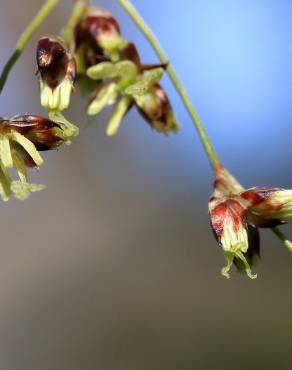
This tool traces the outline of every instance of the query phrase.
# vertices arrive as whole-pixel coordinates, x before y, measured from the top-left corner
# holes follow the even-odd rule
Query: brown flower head
[[[39,40],[37,48],[37,59],[38,71],[40,75],[41,105],[48,111],[61,111],[68,108],[75,81],[76,73],[76,65],[75,60],[67,50],[61,41],[50,38],[43,38]]]
[[[7,130],[14,130],[18,132],[24,136],[28,139],[35,145],[37,150],[44,151],[54,149],[62,145],[65,141],[63,137],[61,124],[40,116],[24,115],[19,115],[13,117],[7,121],[3,121],[2,125],[7,127]]]
[[[292,218],[292,190],[287,190],[276,188],[253,188],[245,190],[229,172],[221,166],[217,166],[216,177],[214,187],[214,193],[209,202],[209,212],[211,224],[215,237],[219,244],[223,249],[227,262],[227,266],[222,269],[222,274],[229,278],[229,271],[233,263],[235,264],[238,269],[246,272],[249,277],[253,278],[257,277],[251,273],[250,267],[254,262],[256,256],[259,256],[259,235],[258,228],[265,227],[272,227],[283,224]]]
[[[119,54],[119,50],[123,47],[124,42],[120,34],[120,28],[118,23],[112,15],[108,12],[91,8],[89,8],[87,13],[75,29],[75,49],[78,73],[86,73],[86,69],[104,60],[110,60],[109,57],[116,60]]]
[[[69,140],[76,132],[74,126],[67,122],[62,117],[57,115],[58,121],[54,121],[43,117],[30,115],[20,115],[10,118],[0,118],[0,195],[5,202],[9,198],[12,191],[18,199],[23,199],[27,198],[30,192],[34,192],[42,190],[45,186],[28,183],[28,180],[26,168],[38,168],[43,162],[39,152],[56,148],[64,143],[67,144]],[[20,179],[14,182],[9,173],[10,168],[15,168]]]

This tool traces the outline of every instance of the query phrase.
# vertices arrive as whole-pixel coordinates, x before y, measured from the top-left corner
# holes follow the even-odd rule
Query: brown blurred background
[[[292,298],[291,294],[292,256],[268,230],[262,233],[262,258],[257,268],[258,280],[251,281],[233,271],[230,282],[219,275],[225,261],[210,232],[207,214],[207,199],[212,190],[212,178],[206,159],[190,122],[167,78],[165,82],[182,125],[181,134],[167,139],[153,132],[134,111],[130,113],[117,136],[110,140],[104,133],[108,111],[102,114],[96,125],[88,126],[84,113],[86,102],[75,95],[73,107],[67,115],[81,127],[81,135],[70,147],[45,154],[45,164],[32,180],[47,184],[47,190],[22,203],[14,200],[1,205],[0,289],[0,370],[184,370],[204,369],[245,370],[288,370],[292,368],[291,335]],[[284,26],[291,21],[292,11],[288,1],[207,2],[182,0],[179,9],[176,1],[160,2],[136,0],[136,4],[156,31],[183,79],[226,165],[247,185],[277,185],[291,188],[291,94],[292,79],[286,75],[276,80],[277,72],[283,68],[279,57],[270,68],[262,63],[266,56],[284,53],[291,37]],[[70,1],[63,1],[30,43],[10,77],[0,101],[1,116],[9,116],[19,113],[45,113],[40,109],[34,56],[35,44],[39,36],[57,34],[70,11]],[[0,66],[5,63],[20,33],[41,4],[42,0],[1,0]],[[137,42],[144,58],[149,62],[157,60],[150,48],[114,0],[100,1],[94,3],[111,9],[121,23],[125,36]],[[257,11],[267,29],[261,29],[263,40],[268,32],[276,32],[272,13],[276,17],[287,39],[275,39],[265,45],[258,40],[258,54],[253,38],[240,39],[238,22],[242,21],[242,34],[257,34],[257,29],[250,29],[249,20]],[[237,62],[251,48],[255,49],[240,67]],[[275,87],[286,94],[275,100]],[[217,47],[217,32],[222,32],[222,45]],[[274,7],[282,9],[282,18],[273,12]],[[246,15],[234,8],[235,3],[246,10]],[[255,98],[255,85],[262,89]],[[225,23],[231,28],[221,31]],[[235,68],[235,73],[223,61]]]

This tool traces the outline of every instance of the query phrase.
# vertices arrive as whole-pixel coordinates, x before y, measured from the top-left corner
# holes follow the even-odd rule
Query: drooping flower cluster
[[[11,193],[14,193],[15,197],[22,200],[27,198],[30,192],[36,192],[45,188],[45,185],[30,184],[28,181],[27,168],[38,169],[43,162],[39,152],[57,148],[63,144],[67,144],[71,135],[68,135],[68,128],[63,120],[55,121],[38,116],[26,115],[21,116],[19,115],[9,119],[5,118],[0,118],[0,195],[4,201],[9,200]],[[10,171],[14,167],[18,176],[18,180],[13,180]]]
[[[60,41],[49,38],[43,38],[38,42],[37,55],[37,60],[38,70],[40,77],[40,88],[41,104],[48,112],[49,118],[32,115],[18,115],[11,118],[0,118],[0,193],[3,200],[7,201],[12,193],[19,199],[26,199],[30,193],[42,190],[46,186],[42,185],[30,184],[28,181],[27,168],[37,169],[43,162],[43,161],[38,151],[45,151],[57,148],[63,144],[69,144],[71,138],[78,134],[78,129],[64,118],[60,112],[68,108],[76,74],[76,66],[74,58],[66,51],[65,47]],[[17,180],[12,179],[10,171],[14,167],[18,176]]]
[[[85,76],[94,82],[95,87],[90,99],[87,115],[94,116],[101,112],[107,105],[114,105],[107,129],[108,136],[116,133],[123,118],[134,105],[152,128],[165,134],[177,131],[178,127],[173,111],[166,93],[159,83],[164,73],[165,65],[142,65],[135,45],[127,42],[122,38],[119,25],[109,12],[98,11],[90,7],[75,29],[74,55],[77,63],[77,72],[79,76]]]
[[[229,271],[233,263],[240,270],[245,272],[251,278],[256,278],[256,275],[251,272],[251,267],[260,252],[260,247],[259,228],[272,228],[276,226],[281,225],[292,219],[292,190],[288,190],[277,188],[262,188],[256,187],[245,190],[230,173],[220,165],[217,169],[214,187],[214,193],[209,202],[209,212],[211,224],[217,241],[222,248],[228,264],[222,270],[223,275],[229,278]]]
[[[88,6],[85,12],[75,25],[73,32],[73,39],[65,42],[62,38],[44,37],[38,41],[36,56],[40,88],[40,102],[47,112],[49,118],[30,115],[20,115],[10,118],[0,118],[0,192],[2,197],[6,202],[12,193],[19,199],[25,199],[30,193],[44,189],[43,185],[28,184],[27,168],[38,168],[43,162],[39,151],[54,149],[65,143],[70,143],[70,139],[78,134],[78,128],[66,120],[62,114],[70,105],[71,97],[75,87],[77,75],[82,76],[92,83],[94,87],[88,107],[88,115],[95,116],[106,106],[114,104],[113,112],[110,118],[107,130],[108,135],[114,135],[125,115],[134,105],[154,130],[168,134],[178,129],[175,117],[166,93],[159,83],[164,73],[166,66],[162,65],[146,65],[142,64],[135,45],[127,42],[122,38],[119,25],[110,13],[98,10]],[[10,171],[14,167],[18,175],[18,180],[13,180]]]

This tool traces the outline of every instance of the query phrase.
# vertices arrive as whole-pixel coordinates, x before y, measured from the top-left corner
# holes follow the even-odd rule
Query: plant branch
[[[197,131],[202,144],[207,155],[207,156],[214,171],[220,162],[218,157],[212,145],[204,127],[184,87],[177,76],[174,67],[170,64],[167,56],[160,45],[158,41],[149,27],[129,0],[118,0],[119,3],[132,19],[137,26],[147,39],[152,46],[156,53],[161,63],[167,65],[167,71],[170,78],[175,88],[180,96],[183,103],[190,116]]]
[[[4,67],[1,74],[0,79],[0,94],[1,94],[11,70],[21,55],[27,43],[30,39],[33,34],[42,24],[54,7],[58,4],[59,0],[46,0],[43,6],[35,17],[24,31],[20,37],[16,45],[16,49]]]

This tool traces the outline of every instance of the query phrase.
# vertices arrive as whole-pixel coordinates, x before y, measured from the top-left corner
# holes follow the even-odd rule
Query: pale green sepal
[[[36,165],[39,166],[43,163],[43,159],[41,157],[34,144],[29,140],[22,135],[17,132],[14,131],[10,133],[11,139],[16,142],[24,148],[24,149],[30,156],[33,160]]]
[[[118,76],[118,72],[114,63],[110,62],[102,62],[98,64],[89,68],[88,68],[86,73],[89,78],[96,80],[101,80],[105,79],[114,78]]]
[[[28,198],[30,194],[30,193],[37,192],[44,190],[46,187],[45,185],[39,184],[31,184],[26,182],[18,181],[13,181],[11,185],[11,189],[14,194],[15,198],[19,199],[20,200],[24,200]]]
[[[230,278],[230,276],[229,272],[232,266],[234,259],[235,258],[236,258],[240,259],[243,263],[245,267],[245,270],[244,270],[248,277],[252,279],[256,279],[257,278],[257,274],[253,274],[249,265],[243,253],[239,250],[235,251],[237,252],[225,252],[224,254],[227,261],[227,265],[221,269],[221,274],[228,279]]]
[[[27,181],[27,173],[26,168],[23,161],[16,151],[13,151],[12,155],[13,159],[13,164],[15,168],[20,179],[20,181],[25,182]]]
[[[6,202],[7,201],[9,200],[11,192],[11,179],[6,168],[4,166],[1,160],[0,161],[0,194],[2,198],[2,200]]]
[[[88,107],[87,114],[91,116],[97,115],[99,113],[108,105],[112,103],[116,98],[117,94],[117,88],[116,83],[111,83],[102,88],[96,97],[90,104]]]
[[[49,105],[47,108],[48,111],[55,110],[59,110],[59,108],[61,104],[61,89],[59,84],[54,90],[51,90],[50,100],[49,101]]]
[[[119,128],[123,118],[127,112],[131,103],[131,99],[128,97],[124,97],[119,101],[115,107],[109,120],[109,121],[106,132],[108,136],[112,136],[115,135]]]
[[[250,279],[255,279],[257,278],[257,274],[253,274],[249,265],[245,257],[242,252],[238,251],[236,254],[236,258],[237,256],[243,263],[245,267],[245,271],[247,275]]]
[[[164,72],[163,68],[155,68],[155,69],[144,72],[143,74],[137,82],[131,85],[127,88],[126,87],[125,93],[136,98],[137,96],[137,98],[145,94],[149,91],[150,87],[154,85],[159,82],[162,77],[164,73]]]
[[[13,166],[13,162],[12,157],[10,144],[9,139],[7,136],[3,135],[3,137],[1,134],[0,139],[0,155],[3,165],[7,168],[12,168]]]
[[[52,93],[52,92],[48,85],[43,83],[42,79],[40,82],[40,95],[41,105],[47,110],[49,110],[50,105],[50,101]]]
[[[40,87],[41,105],[48,111],[56,110],[60,112],[69,107],[72,91],[73,90],[71,81],[65,78],[57,87],[53,89],[43,82],[41,80]]]
[[[48,113],[50,120],[60,124],[62,126],[61,130],[60,128],[56,128],[54,129],[54,133],[63,140],[66,142],[64,143],[68,145],[71,143],[70,138],[78,136],[79,132],[79,128],[73,124],[68,121],[61,113],[61,112],[56,111],[52,111]]]
[[[138,73],[138,71],[137,67],[134,62],[127,60],[126,60],[116,63],[116,69],[118,74],[122,79],[131,80],[135,79]]]
[[[234,255],[232,253],[226,252],[224,254],[227,261],[227,265],[222,268],[221,270],[221,274],[228,279],[230,278],[230,276],[229,272],[232,266],[234,258]]]
[[[59,102],[59,106],[54,110],[62,111],[68,108],[70,104],[71,97],[73,89],[71,81],[65,78],[60,85],[60,89],[59,93],[60,95]]]
[[[115,50],[116,51],[108,52],[108,53],[110,57],[110,59],[114,62],[118,62],[120,59],[120,52]]]
[[[117,61],[119,57],[119,53],[118,51],[122,49],[125,45],[126,44],[124,40],[122,39],[118,33],[115,34],[117,35],[110,35],[109,37],[106,35],[102,36],[102,34],[99,38],[99,44],[101,48],[108,52],[112,59],[112,60]]]

